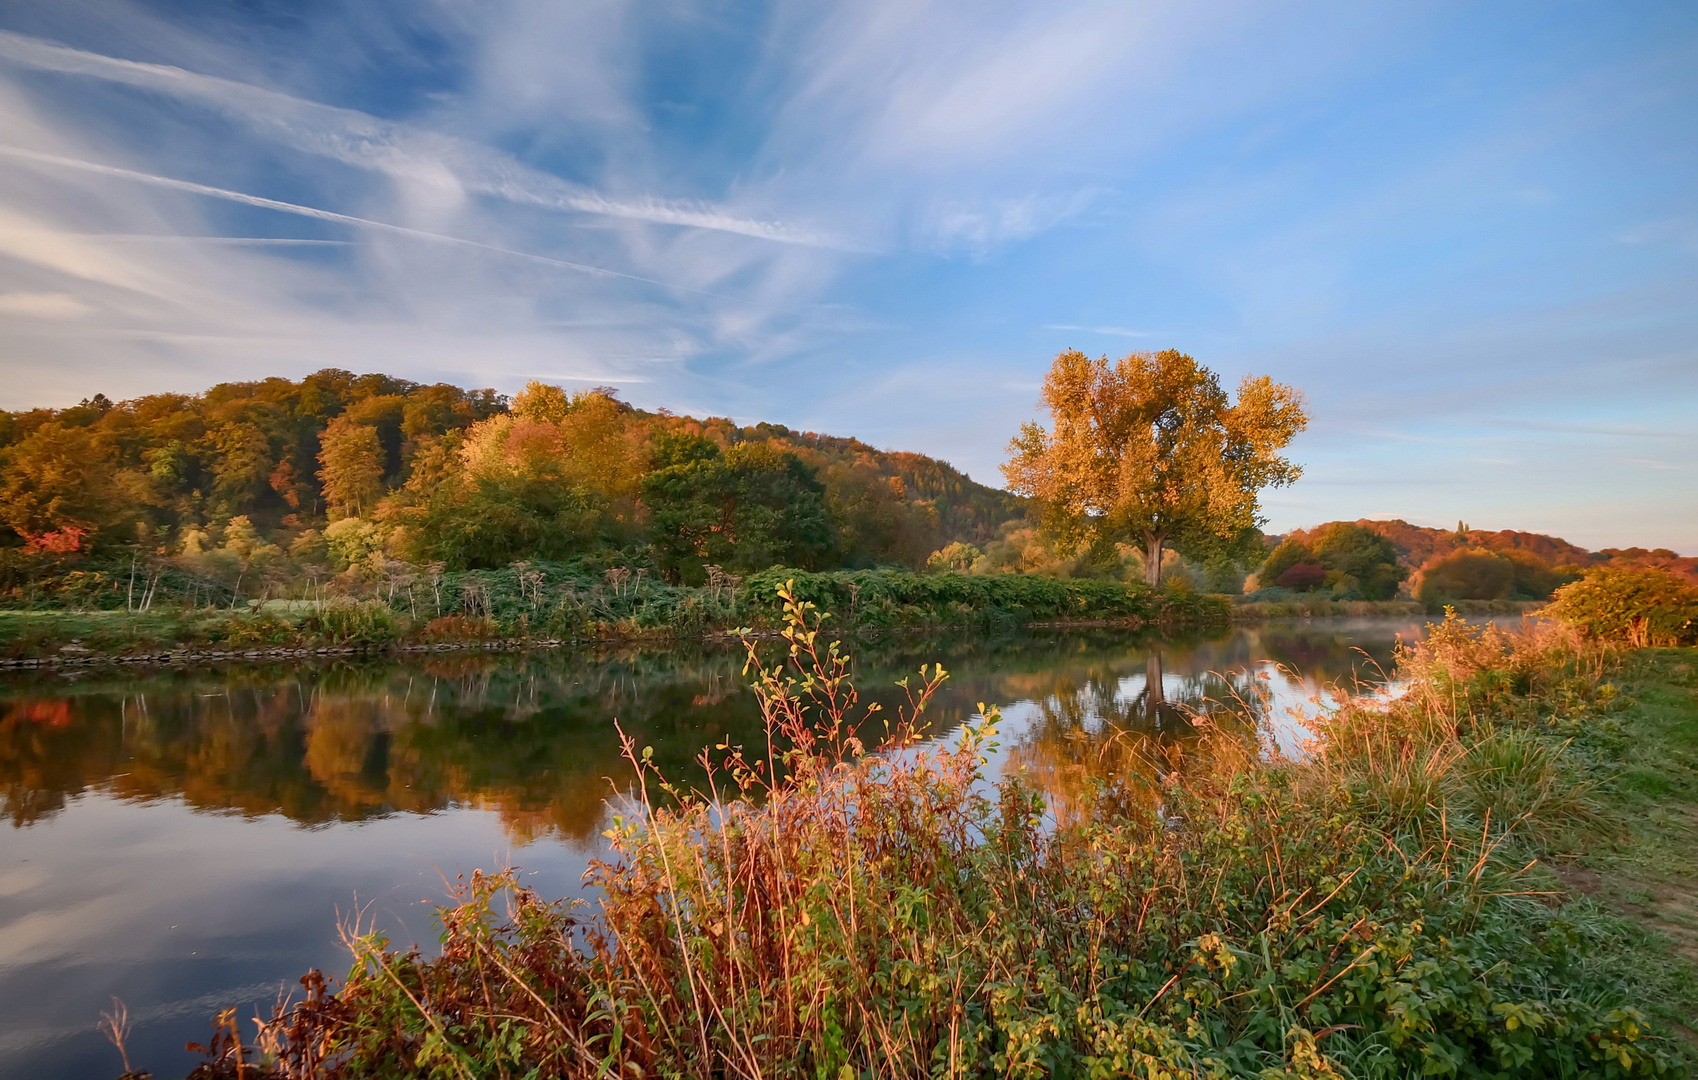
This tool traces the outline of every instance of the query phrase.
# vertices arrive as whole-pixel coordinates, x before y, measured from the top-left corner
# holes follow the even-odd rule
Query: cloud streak
[[[191,72],[175,66],[137,62],[53,44],[13,32],[0,31],[0,58],[22,67],[99,79],[161,93],[199,105],[247,124],[276,143],[412,183],[453,188],[528,206],[670,226],[725,232],[779,243],[853,250],[863,247],[818,230],[736,216],[714,206],[650,197],[620,199],[582,188],[477,143],[227,79]]]
[[[609,278],[616,278],[722,300],[736,300],[735,297],[605,268],[516,250],[456,236],[399,225],[177,179],[0,144],[0,155],[50,166],[75,170],[132,181],[317,220],[384,232],[426,241],[459,245],[481,251]]]

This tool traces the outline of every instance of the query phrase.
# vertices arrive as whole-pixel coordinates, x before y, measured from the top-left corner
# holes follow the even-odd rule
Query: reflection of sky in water
[[[484,657],[332,669],[71,681],[40,678],[0,684],[0,791],[7,823],[0,827],[0,1075],[50,1078],[116,1075],[118,1056],[92,1030],[111,994],[124,998],[136,1023],[131,1056],[163,1076],[188,1070],[183,1040],[201,1037],[216,1006],[270,999],[309,967],[344,970],[336,922],[358,904],[399,943],[435,940],[429,905],[443,897],[441,876],[519,863],[546,896],[572,896],[599,840],[609,776],[621,777],[613,718],[681,777],[697,749],[722,740],[756,743],[755,711],[735,649],[561,654],[525,660]],[[1236,628],[1213,641],[1156,641],[1123,632],[898,639],[854,646],[860,687],[894,708],[893,680],[937,659],[953,674],[930,714],[935,730],[949,732],[985,702],[1001,704],[1004,719],[993,772],[1027,766],[1063,806],[1076,780],[1092,770],[1132,769],[1111,737],[1121,728],[1174,744],[1187,738],[1181,709],[1207,706],[1265,674],[1281,748],[1294,751],[1299,731],[1287,717],[1329,683],[1380,677],[1357,647],[1388,668],[1393,640],[1420,632],[1419,622],[1321,622]],[[1166,705],[1149,700],[1153,660]]]

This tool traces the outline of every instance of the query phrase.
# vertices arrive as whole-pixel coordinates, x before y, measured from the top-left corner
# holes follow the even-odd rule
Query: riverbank
[[[1581,647],[1551,627],[1514,634],[1448,621],[1403,661],[1409,692],[1390,704],[1352,701],[1314,725],[1321,742],[1302,760],[1282,759],[1229,724],[1205,725],[1182,753],[1132,730],[1110,741],[1115,766],[1057,816],[1018,773],[987,800],[982,755],[994,737],[995,713],[947,744],[894,757],[862,754],[846,738],[834,661],[809,626],[790,626],[809,684],[756,668],[757,688],[790,746],[790,778],[770,785],[735,752],[722,778],[751,797],[728,805],[664,795],[646,748],[626,747],[651,796],[613,823],[613,853],[593,871],[603,899],[595,912],[553,906],[502,873],[475,878],[444,915],[441,956],[397,951],[376,931],[351,937],[357,964],[343,988],[309,976],[306,996],[265,1031],[259,1049],[295,1077],[331,1075],[322,1062],[341,1061],[344,1075],[920,1075],[1382,1076],[1465,1074],[1682,1076],[1696,1063],[1676,1024],[1698,1006],[1692,968],[1655,928],[1607,901],[1567,895],[1557,877],[1648,856],[1671,872],[1690,834],[1645,832],[1647,806],[1677,818],[1694,790],[1694,649],[1625,657]],[[225,1067],[256,1054],[229,1024],[213,1050]]]
[[[675,586],[626,571],[589,575],[574,569],[525,565],[376,588],[364,599],[276,600],[233,608],[142,611],[0,611],[0,667],[76,666],[94,663],[187,663],[363,653],[549,648],[571,643],[674,640],[724,636],[740,629],[774,635],[781,624],[776,590],[787,582],[826,609],[843,611],[832,629],[845,633],[972,628],[1127,626],[1197,627],[1227,624],[1230,611],[1225,599],[1179,590],[1155,591],[1141,585],[1009,575],[993,577],[877,571],[810,573],[780,568],[703,587]]]
[[[1434,605],[1415,600],[1341,601],[1324,598],[1301,598],[1275,601],[1243,601],[1232,604],[1233,621],[1255,621],[1280,618],[1383,617],[1420,618],[1430,616],[1442,616],[1444,606],[1449,606],[1465,617],[1471,618],[1532,615],[1547,605],[1548,601],[1526,600],[1450,600],[1447,605]]]
[[[234,607],[147,610],[0,610],[0,669],[117,663],[168,664],[291,659],[311,656],[473,650],[517,651],[586,643],[683,640],[724,637],[744,628],[761,635],[778,633],[777,587],[791,581],[800,596],[833,613],[832,628],[848,635],[900,630],[1133,627],[1197,628],[1281,618],[1376,617],[1418,618],[1439,613],[1418,602],[1302,600],[1250,603],[1179,589],[1157,591],[1140,584],[1016,575],[917,574],[886,570],[815,573],[777,568],[743,579],[723,577],[704,587],[677,586],[624,570],[592,574],[566,565],[525,565],[369,586],[365,597],[256,601]],[[1458,601],[1457,610],[1470,617],[1529,614],[1542,605],[1532,601]]]

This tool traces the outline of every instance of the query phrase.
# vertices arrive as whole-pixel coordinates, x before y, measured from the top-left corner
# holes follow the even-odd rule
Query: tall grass
[[[1208,1077],[1675,1076],[1683,1059],[1589,958],[1608,943],[1546,902],[1527,868],[1529,846],[1557,847],[1600,810],[1562,786],[1562,744],[1546,734],[1553,695],[1585,685],[1590,657],[1551,637],[1512,638],[1450,619],[1404,658],[1411,692],[1392,705],[1352,700],[1320,722],[1314,751],[1300,761],[1200,717],[1202,735],[1185,754],[1122,746],[1115,795],[1060,822],[1020,774],[994,781],[984,769],[999,719],[993,707],[946,739],[920,739],[926,705],[947,673],[933,666],[909,678],[907,706],[889,716],[859,698],[840,644],[824,639],[813,604],[782,592],[786,662],[771,667],[750,647],[747,668],[762,704],[766,738],[759,747],[715,746],[702,755],[708,781],[684,791],[658,772],[650,749],[624,742],[637,793],[612,821],[609,856],[592,867],[596,906],[548,903],[510,873],[473,876],[441,914],[441,955],[400,950],[370,927],[347,929],[355,964],[339,991],[309,974],[304,999],[279,1008],[249,1048],[227,1023],[202,1075],[312,1077]]]

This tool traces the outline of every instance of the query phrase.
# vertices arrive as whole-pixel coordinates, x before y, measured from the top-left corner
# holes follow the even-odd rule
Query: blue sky
[[[619,386],[633,403],[825,431],[944,457],[989,483],[1055,352],[1182,348],[1223,374],[1266,373],[1307,391],[1315,420],[1293,449],[1307,475],[1266,501],[1272,530],[1364,515],[1553,532],[1590,547],[1640,545],[1698,554],[1698,4],[1278,4],[781,0],[760,4],[542,0],[150,3],[11,0],[0,15],[0,408],[70,403],[97,390],[119,397],[334,366],[514,391],[528,379]]]

